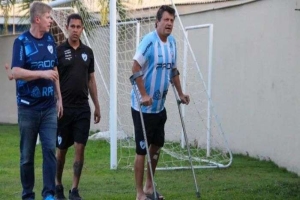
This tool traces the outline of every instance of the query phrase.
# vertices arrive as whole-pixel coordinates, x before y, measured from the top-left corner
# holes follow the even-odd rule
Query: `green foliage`
[[[280,168],[270,161],[261,161],[247,156],[239,155],[234,155],[234,160],[232,166],[226,169],[199,169],[195,170],[197,179],[201,194],[201,200],[281,200],[285,199],[292,200],[300,200],[300,179],[296,174],[287,172],[285,169]],[[85,162],[80,183],[80,193],[85,199],[94,200],[130,200],[135,199],[134,173],[132,169],[125,169],[109,170],[109,144],[105,141],[89,141],[86,148],[85,158]],[[15,125],[0,125],[0,144],[1,148],[0,161],[0,199],[11,200],[20,199],[21,190],[21,186],[19,178],[19,138],[18,127]],[[157,188],[167,199],[178,200],[188,200],[197,199],[195,193],[195,188],[191,170],[178,170],[174,171],[157,171],[155,178],[157,184]],[[36,146],[35,167],[36,183],[35,189],[37,200],[41,200],[40,193],[42,186],[42,172],[41,145]],[[67,160],[63,177],[63,182],[65,186],[65,194],[71,186],[72,176],[72,164],[74,151],[71,147],[67,156]]]

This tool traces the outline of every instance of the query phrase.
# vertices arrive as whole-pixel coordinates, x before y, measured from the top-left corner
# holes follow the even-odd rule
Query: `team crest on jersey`
[[[53,51],[53,46],[49,44],[47,47],[48,50],[52,55]]]
[[[157,89],[154,93],[153,98],[155,100],[160,100],[161,98],[161,92],[158,90]]]
[[[86,53],[82,53],[82,59],[85,61],[87,61],[87,54]]]

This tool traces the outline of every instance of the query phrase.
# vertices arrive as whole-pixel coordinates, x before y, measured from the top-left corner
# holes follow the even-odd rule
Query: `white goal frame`
[[[132,24],[136,25],[136,46],[138,46],[140,35],[140,22],[136,20],[121,22],[117,22],[117,13],[116,0],[110,0],[109,13],[109,29],[110,33],[109,40],[109,66],[110,70],[109,79],[109,88],[105,85],[106,90],[109,95],[109,125],[108,130],[110,146],[110,169],[118,169],[118,120],[118,93],[117,82],[118,68],[117,59],[118,55],[117,48],[118,48],[117,41],[118,36],[117,31],[119,25]],[[186,75],[187,77],[186,66],[187,52],[190,51],[190,55],[195,63],[198,73],[196,74],[200,75],[199,80],[204,80],[200,68],[197,63],[196,58],[193,52],[190,44],[188,40],[188,31],[196,29],[208,28],[209,30],[208,68],[208,84],[203,83],[207,97],[207,106],[206,137],[202,137],[206,140],[206,156],[210,158],[211,150],[211,119],[214,118],[220,132],[225,141],[225,147],[229,156],[229,161],[226,165],[197,157],[193,157],[193,159],[199,161],[207,163],[212,165],[206,166],[197,166],[194,168],[224,168],[230,166],[232,162],[232,154],[226,138],[216,114],[214,111],[211,99],[211,84],[212,64],[213,42],[213,24],[208,24],[184,27],[180,18],[177,18],[179,22],[184,34],[183,76],[182,77],[183,93],[186,89]],[[49,3],[52,7],[63,5],[70,3],[75,0],[60,0]],[[190,167],[169,167],[165,168],[157,168],[158,170],[179,169],[186,169]],[[183,134],[179,134],[179,140],[181,136],[181,142],[179,145],[183,149],[187,145],[184,143]],[[86,41],[88,46],[90,45],[85,32],[83,32],[83,37]],[[103,78],[100,67],[97,62],[95,63],[99,71],[101,78]],[[179,15],[173,0],[170,1],[175,9],[177,17]],[[172,158],[177,156],[172,152],[166,151],[168,155],[169,153]],[[180,157],[186,160],[186,156]],[[77,8],[73,8],[75,13]],[[184,106],[183,109],[184,114]]]
[[[211,126],[211,114],[212,110],[211,103],[211,87],[212,71],[213,41],[213,24],[201,24],[199,25],[189,26],[185,27],[185,34],[186,40],[185,38],[184,41],[184,56],[182,86],[183,84],[183,92],[185,92],[186,81],[187,71],[186,72],[187,67],[186,65],[187,61],[188,45],[189,45],[187,41],[188,37],[188,31],[200,29],[208,28],[209,34],[208,38],[209,42],[208,49],[208,72],[207,91],[207,95],[209,100],[208,103],[207,108],[208,106],[207,113],[207,124],[207,151],[206,156],[208,157],[210,156],[210,152]],[[184,147],[185,146],[184,141],[182,138],[182,147]],[[199,67],[197,62],[196,61],[196,66],[200,71],[200,67]],[[184,106],[183,108],[183,116],[184,114]],[[201,77],[201,73],[199,73],[200,75]],[[182,137],[183,139],[183,135],[182,133]]]
[[[111,73],[110,76],[110,120],[109,127],[111,135],[110,140],[110,148],[111,152],[110,159],[110,169],[117,169],[117,116],[117,77],[117,62],[116,58],[117,40],[117,34],[116,5],[116,0],[111,0],[110,3],[110,59],[111,57],[110,64]],[[208,108],[208,114],[207,112],[208,119],[211,119],[212,106],[211,99],[211,82],[212,64],[213,42],[213,24],[203,24],[205,25],[190,26],[184,28],[185,32],[185,39],[184,52],[186,53],[188,48],[192,49],[188,41],[188,31],[194,29],[209,28],[209,49],[208,82],[207,86]],[[230,162],[226,165],[221,165],[217,163],[212,163],[216,166],[221,168],[230,166],[232,162],[232,154],[228,144],[227,140],[223,131],[220,123],[217,118],[217,122],[220,130],[225,140],[226,147],[229,153],[230,158]],[[210,120],[208,120],[207,123],[208,130],[207,131],[207,156],[210,156]],[[185,91],[185,83],[186,72],[183,72],[183,91]],[[196,64],[198,70],[201,80],[203,80],[202,74],[199,66]],[[171,0],[172,4],[175,9],[177,15],[179,15],[173,0]],[[196,57],[192,52],[192,56],[195,62],[196,63]],[[179,19],[180,26],[183,27],[182,21]],[[184,142],[180,143],[184,148]],[[201,168],[207,168],[205,167],[198,167]],[[182,139],[183,135],[182,133]]]

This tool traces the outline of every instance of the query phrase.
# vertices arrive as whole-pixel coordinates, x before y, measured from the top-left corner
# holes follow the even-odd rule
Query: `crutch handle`
[[[178,70],[177,68],[176,70],[172,70],[171,73],[171,79],[176,76],[180,75],[179,71]],[[172,82],[172,81],[171,80],[171,82]]]
[[[134,85],[134,83],[136,79],[137,78],[141,76],[143,76],[143,72],[142,71],[138,71],[140,72],[137,72],[130,76],[130,78],[129,78],[132,85]]]
[[[180,98],[181,97],[175,97],[178,98],[177,101],[177,103],[178,105],[183,104],[188,104],[189,102],[190,101],[188,96],[186,96],[185,99],[186,103],[183,102]]]

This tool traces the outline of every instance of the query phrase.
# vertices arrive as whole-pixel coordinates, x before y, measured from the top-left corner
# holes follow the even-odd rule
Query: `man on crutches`
[[[175,38],[171,34],[175,18],[175,11],[172,7],[166,6],[161,6],[157,12],[155,26],[156,30],[145,35],[139,45],[134,57],[134,61],[132,69],[133,74],[131,78],[133,88],[131,95],[132,116],[135,130],[136,152],[135,164],[134,165],[136,188],[136,200],[164,199],[164,197],[156,191],[154,181],[154,174],[159,159],[160,149],[164,145],[165,135],[164,128],[167,117],[166,110],[164,105],[169,85],[171,78],[182,104],[188,104],[190,100],[188,95],[183,94],[182,91],[178,72],[176,62],[177,55]],[[145,155],[147,154],[148,159],[147,174],[145,185],[143,186]]]

